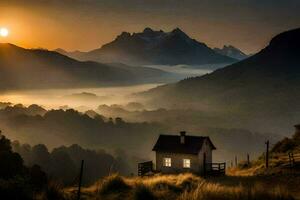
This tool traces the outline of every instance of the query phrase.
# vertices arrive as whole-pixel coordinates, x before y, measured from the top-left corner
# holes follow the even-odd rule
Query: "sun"
[[[0,36],[3,37],[7,37],[9,34],[9,30],[7,28],[3,27],[1,27],[0,30]]]

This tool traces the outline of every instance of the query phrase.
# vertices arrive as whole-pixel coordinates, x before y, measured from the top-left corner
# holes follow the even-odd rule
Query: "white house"
[[[212,158],[212,151],[216,149],[209,137],[193,136],[187,136],[186,132],[182,131],[179,135],[160,135],[156,143],[153,148],[156,154],[156,171],[163,173],[173,173],[190,172],[199,174],[203,174],[203,173],[210,170],[206,168],[211,168]]]

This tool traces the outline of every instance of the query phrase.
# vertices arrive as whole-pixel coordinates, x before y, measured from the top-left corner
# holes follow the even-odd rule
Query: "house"
[[[209,137],[193,136],[187,136],[185,131],[181,131],[179,135],[160,135],[156,143],[153,148],[156,154],[156,171],[163,173],[173,173],[190,172],[200,174],[202,174],[209,170],[205,168],[211,168],[212,158],[212,151],[216,149]]]

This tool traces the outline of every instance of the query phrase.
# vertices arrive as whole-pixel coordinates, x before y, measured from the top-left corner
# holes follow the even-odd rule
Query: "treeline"
[[[273,134],[252,132],[244,129],[240,129],[227,126],[231,119],[229,118],[225,120],[212,114],[208,118],[204,112],[189,110],[173,110],[161,109],[149,111],[142,109],[143,105],[134,104],[129,106],[118,106],[120,105],[108,106],[102,105],[95,111],[91,110],[83,113],[70,109],[50,110],[48,111],[36,105],[25,107],[21,105],[10,105],[0,111],[0,127],[5,129],[5,134],[14,140],[18,140],[23,143],[36,144],[44,144],[51,149],[63,145],[80,144],[81,147],[92,149],[104,149],[112,153],[117,149],[121,149],[122,154],[127,154],[130,156],[123,156],[130,167],[130,171],[135,173],[138,161],[153,160],[154,158],[151,150],[159,134],[166,133],[177,133],[181,130],[186,130],[188,134],[210,136],[218,150],[214,154],[215,161],[231,161],[236,155],[240,159],[245,159],[247,154],[250,154],[252,158],[259,156],[264,147],[264,141],[269,140],[274,143],[282,138]]]
[[[25,166],[22,158],[17,152],[13,152],[10,140],[4,136],[0,134],[0,199],[16,199],[29,200],[34,199],[35,194],[45,192],[47,188],[48,179],[46,173],[42,171],[38,165],[33,165],[29,167]]]
[[[165,127],[158,123],[138,122],[127,122],[120,118],[106,118],[94,112],[81,113],[72,109],[64,110],[52,110],[46,111],[41,108],[32,109],[34,106],[25,107],[19,106],[9,106],[1,110],[0,111],[0,127],[5,130],[6,135],[14,139],[31,144],[44,144],[51,148],[63,145],[81,144],[79,145],[93,149],[103,148],[111,151],[122,148],[127,152],[139,157],[145,155],[145,151],[151,150],[152,146],[152,142],[147,142],[156,140],[156,135],[165,131]]]
[[[125,175],[129,175],[131,172],[131,170],[127,163],[129,158],[125,156],[116,155],[116,157],[108,153],[103,150],[96,151],[83,148],[75,144],[68,147],[64,146],[59,147],[49,151],[45,145],[41,144],[31,146],[27,144],[20,144],[17,140],[12,143],[13,152],[14,151],[21,155],[25,162],[25,166],[30,166],[39,165],[43,171],[47,173],[49,177],[55,180],[60,181],[67,185],[73,185],[78,183],[78,178],[81,160],[84,160],[84,175],[83,184],[89,184],[94,182],[98,179],[113,173],[119,173]]]

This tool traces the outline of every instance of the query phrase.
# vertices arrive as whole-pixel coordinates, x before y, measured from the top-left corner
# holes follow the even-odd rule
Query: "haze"
[[[114,104],[127,104],[135,100],[133,96],[134,93],[142,92],[161,85],[162,84],[143,84],[139,85],[119,87],[109,87],[89,88],[67,89],[57,89],[35,90],[15,91],[11,91],[4,93],[0,94],[0,98],[2,102],[10,102],[16,104],[22,102],[23,105],[28,106],[32,104],[42,105],[44,108],[51,109],[57,109],[65,106],[76,109],[80,111],[86,111],[90,109],[95,109],[101,104],[113,105]]]
[[[7,26],[11,31],[10,37],[4,40],[0,38],[0,42],[10,42],[25,47],[41,47],[49,49],[54,49],[60,47],[69,50],[81,50],[85,51],[97,48],[113,39],[122,31],[139,32],[148,26],[157,29],[170,30],[176,27],[182,28],[192,37],[213,47],[219,47],[225,44],[231,44],[238,47],[246,53],[252,53],[256,52],[266,45],[269,39],[276,34],[294,27],[300,24],[300,18],[298,12],[300,2],[296,0],[263,0],[259,1],[221,0],[216,1],[202,0],[189,0],[185,1],[177,0],[147,0],[143,1],[137,0],[129,0],[125,3],[121,0],[61,0],[44,1],[36,0],[12,0],[0,2],[0,26]]]

